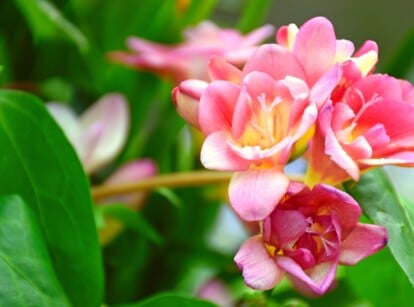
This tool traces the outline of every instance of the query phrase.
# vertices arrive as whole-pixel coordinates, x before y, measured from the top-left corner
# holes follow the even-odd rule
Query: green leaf
[[[1,235],[0,246],[0,305],[5,306],[70,306],[59,283],[52,266],[42,234],[35,217],[29,208],[19,196],[0,196],[0,231]]]
[[[366,173],[365,173],[357,184],[351,182],[345,183],[345,188],[359,203],[363,209],[364,213],[375,223],[383,226],[387,228],[389,236],[389,240],[388,245],[393,255],[406,274],[412,284],[414,285],[414,212],[408,208],[406,203],[402,203],[382,169],[378,168]]]
[[[164,242],[162,238],[157,232],[145,219],[140,213],[133,210],[129,208],[122,204],[113,204],[111,205],[105,205],[101,207],[103,214],[111,216],[119,220],[128,228],[135,231],[150,241],[160,245]]]
[[[27,21],[35,36],[35,38],[42,39],[65,38],[73,42],[82,51],[86,51],[88,48],[88,41],[81,31],[65,18],[57,8],[50,2],[46,0],[14,0],[16,4]]]
[[[395,261],[388,248],[371,256],[354,266],[346,267],[346,278],[344,279],[356,294],[362,299],[369,301],[371,306],[411,306],[414,299],[414,292],[412,286],[403,272]],[[392,295],[390,295],[389,290],[392,286]]]
[[[186,295],[170,293],[160,293],[149,298],[143,301],[131,304],[116,305],[119,307],[170,307],[174,306],[187,307],[211,307],[218,306],[210,302],[194,298]]]
[[[2,90],[0,94],[0,147],[2,151],[0,162],[0,168],[5,175],[0,176],[0,194],[19,194],[37,215],[46,242],[53,266],[67,296],[74,306],[99,306],[103,295],[103,276],[100,249],[93,217],[91,199],[89,191],[89,184],[74,150],[68,142],[61,130],[38,99],[28,94],[20,92]]]

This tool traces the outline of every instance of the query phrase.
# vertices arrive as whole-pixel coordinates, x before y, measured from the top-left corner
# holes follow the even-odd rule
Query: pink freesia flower
[[[232,178],[229,189],[229,196],[232,207],[241,218],[248,221],[262,220],[272,211],[286,191],[289,181],[283,173],[283,168],[289,160],[301,154],[312,136],[318,111],[332,96],[340,97],[347,86],[371,73],[377,60],[377,45],[369,41],[354,55],[354,45],[348,40],[337,40],[332,24],[326,18],[316,17],[307,22],[299,28],[293,25],[282,27],[277,34],[277,44],[260,45],[241,70],[219,57],[213,57],[208,65],[211,83],[201,80],[186,80],[174,89],[173,96],[179,114],[192,125],[201,130],[206,137],[201,153],[201,161],[206,168],[236,172]]]
[[[392,164],[407,166],[414,166],[414,87],[409,82],[396,79],[386,75],[377,74],[368,76],[357,81],[347,89],[339,100],[328,103],[321,109],[317,123],[316,130],[308,155],[309,163],[307,182],[311,184],[322,182],[336,184],[350,178],[358,181],[361,171],[373,166]]]
[[[347,194],[333,187],[325,185],[317,185],[311,190],[302,184],[293,182],[284,198],[271,214],[264,220],[262,233],[247,240],[241,247],[235,257],[235,261],[242,272],[246,284],[255,289],[266,290],[275,287],[285,274],[298,290],[308,295],[320,295],[325,293],[331,286],[334,280],[338,264],[353,265],[359,261],[384,247],[387,242],[387,233],[384,227],[374,225],[357,223],[361,213],[361,209],[355,200]]]
[[[273,27],[268,24],[244,36],[236,30],[232,29],[221,29],[210,21],[205,21],[200,23],[197,27],[191,28],[184,31],[184,42],[177,45],[171,46],[154,43],[140,38],[132,37],[128,39],[128,45],[132,52],[113,52],[109,54],[110,59],[134,68],[151,71],[161,75],[173,79],[176,84],[186,79],[195,79],[208,80],[207,67],[207,62],[212,55],[220,55],[232,64],[238,65],[242,65],[254,51],[256,45],[271,35],[273,31]]]
[[[129,123],[128,105],[124,97],[119,94],[109,94],[104,96],[78,117],[71,108],[65,105],[57,103],[48,103],[47,107],[49,111],[61,127],[69,140],[75,149],[82,163],[86,173],[90,174],[98,170],[114,159],[122,148],[127,138]]]

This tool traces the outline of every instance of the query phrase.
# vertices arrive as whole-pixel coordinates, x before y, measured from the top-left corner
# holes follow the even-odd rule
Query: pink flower
[[[128,38],[128,45],[132,52],[113,52],[109,54],[110,59],[134,68],[151,71],[161,75],[173,79],[176,84],[183,80],[192,78],[195,79],[208,80],[207,67],[207,62],[212,55],[220,55],[232,64],[238,65],[242,65],[253,52],[256,45],[271,35],[273,31],[273,27],[269,25],[264,26],[244,36],[236,30],[232,29],[221,29],[213,23],[209,21],[203,21],[196,27],[185,30],[184,35],[185,41],[177,45],[171,46],[159,44],[135,37]]]
[[[202,284],[202,285],[198,290],[196,296],[211,301],[222,307],[228,307],[235,306],[235,300],[232,296],[230,291],[225,283],[219,279],[213,278]]]
[[[323,17],[315,17],[306,22],[298,29],[294,23],[287,26],[282,26],[278,31],[276,38],[278,44],[290,50],[302,67],[306,76],[307,83],[312,85],[333,66],[338,63],[348,66],[353,66],[353,75],[358,74],[361,76],[365,76],[371,72],[374,68],[378,58],[378,48],[375,42],[371,41],[366,41],[362,47],[354,54],[355,47],[351,41],[343,39],[337,41],[333,26],[329,20]],[[350,73],[349,69],[345,69]]]
[[[317,185],[311,190],[301,183],[292,183],[282,201],[270,215],[264,220],[262,233],[247,240],[241,247],[235,257],[235,261],[242,272],[247,285],[255,289],[265,290],[274,288],[285,274],[297,289],[305,294],[320,295],[326,292],[331,286],[334,280],[338,264],[353,265],[359,261],[384,247],[387,242],[387,233],[384,227],[374,225],[357,223],[361,213],[361,209],[355,200],[347,194],[333,187],[325,185]]]
[[[149,159],[140,159],[138,160],[134,160],[123,164],[112,173],[105,181],[105,185],[113,185],[136,182],[155,176],[157,172],[157,165],[153,160]],[[121,202],[129,205],[135,209],[139,209],[142,205],[146,197],[147,193],[143,192],[138,192],[125,195],[120,195],[115,198],[105,199],[104,202],[107,203]]]
[[[307,182],[311,184],[323,181],[327,183],[336,184],[350,178],[358,181],[361,171],[374,166],[389,164],[394,164],[406,166],[414,166],[414,88],[409,82],[396,79],[386,75],[377,74],[368,76],[357,81],[347,89],[339,100],[328,103],[321,109],[318,119],[316,129],[309,152],[309,165]]]
[[[289,181],[282,171],[286,163],[302,153],[307,148],[307,143],[312,136],[318,111],[332,96],[340,97],[347,85],[355,82],[371,72],[377,60],[377,45],[369,41],[354,55],[354,45],[348,40],[337,40],[332,24],[326,18],[317,17],[310,20],[298,29],[295,25],[284,26],[277,33],[277,44],[260,45],[241,70],[219,57],[213,57],[209,64],[210,83],[200,80],[186,80],[174,89],[173,96],[179,114],[192,125],[201,130],[206,137],[201,153],[201,161],[206,168],[236,172],[232,178],[229,189],[229,197],[232,207],[241,218],[248,221],[262,220],[273,210],[287,189]]]
[[[48,110],[58,123],[75,149],[82,163],[86,173],[90,174],[100,169],[113,160],[121,150],[127,138],[129,124],[128,103],[122,95],[113,93],[104,96],[78,117],[69,106],[58,103],[47,103]]]

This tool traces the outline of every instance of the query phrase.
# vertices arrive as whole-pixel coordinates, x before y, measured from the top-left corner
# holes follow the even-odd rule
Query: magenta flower
[[[209,58],[213,55],[217,55],[221,56],[234,65],[242,65],[251,55],[255,49],[256,45],[264,40],[272,34],[273,30],[272,26],[266,25],[244,36],[236,30],[232,29],[221,29],[213,23],[209,21],[205,21],[200,23],[197,27],[190,28],[184,31],[184,42],[177,45],[171,46],[154,43],[140,38],[132,37],[128,39],[128,45],[132,52],[113,52],[109,54],[110,58],[115,61],[137,69],[147,70],[171,78],[176,84],[186,79],[195,79],[208,80],[207,65]]]
[[[407,166],[414,166],[414,87],[409,82],[396,79],[386,75],[377,74],[368,76],[357,81],[347,89],[339,100],[328,103],[321,109],[317,123],[315,135],[313,138],[309,152],[309,164],[307,181],[311,184],[321,182],[336,184],[350,178],[358,181],[361,171],[373,166],[392,164]]]
[[[288,192],[272,213],[264,220],[262,233],[247,240],[241,247],[235,257],[235,261],[242,272],[247,285],[255,289],[265,290],[273,288],[286,275],[298,290],[308,295],[322,295],[330,288],[334,280],[338,265],[353,265],[359,261],[384,247],[387,242],[387,233],[385,228],[381,226],[357,223],[361,213],[361,209],[355,200],[347,194],[333,187],[325,185],[317,185],[311,190],[301,183],[291,183]]]

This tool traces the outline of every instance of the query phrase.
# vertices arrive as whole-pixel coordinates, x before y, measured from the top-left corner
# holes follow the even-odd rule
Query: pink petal
[[[239,48],[244,48],[256,45],[264,40],[270,36],[274,31],[274,27],[271,25],[265,25],[261,27],[252,31],[246,35],[243,39],[241,44],[240,44]]]
[[[399,152],[394,154],[388,155],[385,157],[377,158],[365,159],[361,159],[359,162],[369,166],[376,166],[387,165],[394,164],[392,165],[410,166],[414,166],[414,151],[402,151],[404,152]]]
[[[234,106],[238,98],[239,92],[240,91],[238,86],[231,82],[218,80],[213,82],[207,86],[201,97],[199,107],[199,122],[202,132],[206,135],[216,131],[223,130],[229,131],[231,129],[233,112]]]
[[[335,88],[339,83],[342,77],[342,71],[340,66],[336,65],[329,70],[329,71],[322,75],[322,76],[313,86],[311,90],[310,96],[310,100],[318,106],[318,109],[320,109],[330,96]]]
[[[272,288],[279,283],[283,276],[283,271],[279,269],[274,260],[267,251],[260,235],[258,235],[248,239],[248,240],[244,242],[235,256],[234,260],[241,271],[246,284],[253,289],[262,290],[267,290]]]
[[[336,163],[336,164],[347,172],[351,178],[358,182],[360,174],[358,165],[347,152],[343,149],[341,145],[336,138],[332,130],[330,128],[327,132],[325,142],[325,153],[331,157],[332,161]]]
[[[344,236],[348,235],[357,224],[361,213],[361,209],[358,203],[348,194],[332,186],[324,184],[316,184],[310,192],[305,188],[302,193],[291,196],[286,202],[297,207],[302,207],[302,209],[306,211],[305,215],[310,214],[315,211],[320,212],[329,212],[330,214],[335,213],[335,219],[338,219],[342,233]]]
[[[89,147],[88,153],[90,165],[87,167],[91,172],[96,170],[111,161],[121,150],[126,140],[128,134],[129,122],[128,106],[124,97],[119,94],[108,94],[104,96],[81,115],[80,120],[81,130],[87,131],[93,127],[99,127],[99,134],[93,133],[94,137],[91,139],[90,144],[93,148]]]
[[[288,50],[292,50],[296,35],[299,30],[295,24],[288,24],[290,25],[281,26],[278,30],[278,31],[276,35],[276,40],[277,44],[278,44],[288,49]]]
[[[228,145],[229,140],[229,136],[227,132],[221,131],[217,131],[219,132],[214,132],[207,136],[203,144],[201,151],[201,162],[205,168],[217,170],[239,171],[246,170],[250,166],[251,162],[239,157]]]
[[[273,169],[259,169],[257,170],[250,170],[233,174],[229,187],[229,198],[233,209],[243,220],[250,221],[257,221],[262,220],[268,216],[275,208],[287,190],[289,183],[289,179],[281,171]]]
[[[209,75],[212,80],[225,80],[233,82],[237,84],[240,83],[241,77],[241,71],[236,67],[231,64],[230,64],[222,58],[220,57],[215,56],[211,57],[208,65]]]
[[[268,218],[266,218],[263,224],[263,234],[264,240],[272,245],[277,246],[283,248],[285,243],[286,244],[292,241],[296,241],[305,231],[308,227],[308,223],[305,216],[301,212],[294,210],[288,210],[276,208]]]
[[[126,163],[122,165],[112,174],[108,178],[105,182],[106,184],[111,183],[117,184],[121,183],[125,183],[139,180],[147,178],[154,176],[157,172],[157,166],[155,162],[149,159],[140,159],[142,160],[137,160]]]
[[[340,247],[341,251],[339,260],[340,264],[349,265],[353,265],[355,264],[364,258],[380,250],[387,244],[388,238],[387,232],[386,228],[377,225],[365,224],[358,223],[354,229],[342,242]]]
[[[286,271],[290,280],[298,290],[305,294],[312,295],[312,294],[321,295],[325,293],[329,289],[332,284],[334,280],[338,263],[335,261],[324,262],[317,265],[307,270],[303,270],[295,261],[288,257],[284,256],[276,256],[276,262],[279,267]]]
[[[370,158],[372,155],[373,151],[370,144],[368,142],[363,136],[359,136],[349,144],[342,144],[343,149],[344,149],[349,156],[355,161],[359,161],[359,159],[363,159]]]
[[[305,75],[302,67],[293,54],[281,46],[274,44],[266,44],[259,47],[253,55],[248,60],[243,69],[243,74],[246,75],[253,71],[260,71],[267,74],[276,80],[283,79],[287,76],[293,76],[301,79],[305,79]]]
[[[46,106],[49,112],[63,130],[66,136],[75,148],[76,151],[80,150],[76,146],[76,140],[82,132],[80,126],[77,116],[73,110],[69,106],[59,103],[50,102],[46,104]]]
[[[323,17],[317,17],[308,21],[302,26],[300,28],[297,34],[293,49],[294,54],[296,55],[303,66],[307,75],[309,84],[312,85],[333,65],[336,52],[336,36],[332,25],[330,21]]]
[[[376,53],[378,53],[378,46],[375,41],[367,40],[369,41],[365,41],[363,45],[360,48],[355,54],[354,57],[358,57],[363,55],[369,52],[373,51]]]
[[[205,89],[209,83],[199,80],[187,80],[180,83],[179,86],[175,87],[172,94],[174,103],[175,103],[178,113],[190,124],[195,128],[200,129],[198,120],[199,106],[199,101],[201,97],[202,93]]]
[[[172,48],[167,47],[167,46],[149,41],[141,38],[135,37],[129,37],[127,40],[127,44],[129,48],[136,52],[141,53],[157,53],[166,52]]]
[[[351,41],[342,39],[336,41],[336,51],[335,62],[337,62],[341,63],[349,59],[352,55],[354,51],[354,45]]]
[[[392,142],[397,139],[402,139],[407,138],[407,145],[412,147],[412,133],[414,130],[414,104],[410,104],[405,102],[391,99],[384,99],[374,102],[366,108],[364,110],[358,119],[358,124],[367,127],[373,126],[379,123],[383,124],[388,135]]]

